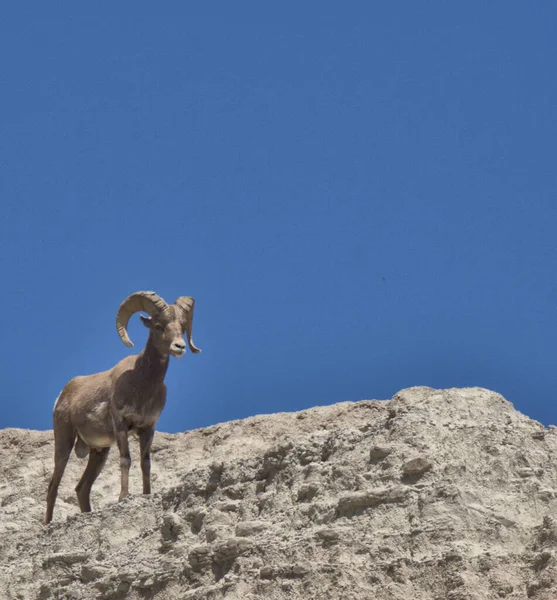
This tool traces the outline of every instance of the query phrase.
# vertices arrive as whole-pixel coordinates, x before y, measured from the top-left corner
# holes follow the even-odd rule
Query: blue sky
[[[50,428],[53,401],[70,377],[106,369],[128,354],[113,325],[119,303],[134,290],[153,289],[170,301],[183,294],[197,298],[194,338],[204,353],[170,363],[168,403],[157,428],[176,432],[253,414],[296,410],[343,400],[386,399],[405,386],[484,386],[502,393],[521,411],[547,424],[557,422],[557,170],[555,166],[557,131],[557,5],[551,0],[529,3],[505,0],[496,2],[208,3],[123,4],[15,3],[3,7],[0,28],[2,63],[0,106],[0,266],[3,315],[1,427]],[[146,340],[146,332],[135,315],[129,333],[139,349]]]

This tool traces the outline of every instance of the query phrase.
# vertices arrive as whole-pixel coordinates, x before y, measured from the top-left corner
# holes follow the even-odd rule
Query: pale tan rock
[[[557,599],[557,428],[546,428],[519,413],[498,394],[479,388],[438,390],[422,387],[402,390],[390,401],[347,402],[291,414],[264,415],[174,435],[156,433],[152,460],[153,496],[142,497],[137,446],[133,444],[130,498],[117,504],[120,474],[117,451],[112,453],[92,492],[93,513],[81,515],[78,510],[73,489],[86,463],[72,456],[63,480],[52,526],[43,526],[45,492],[53,461],[52,431],[0,430],[0,599],[126,599],[134,600],[283,599],[341,598],[355,600],[492,600]]]

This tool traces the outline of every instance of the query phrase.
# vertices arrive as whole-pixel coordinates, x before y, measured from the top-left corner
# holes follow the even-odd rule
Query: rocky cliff
[[[85,463],[72,455],[62,483],[52,525],[43,526],[45,492],[52,466],[53,444],[52,431],[0,430],[0,599],[17,599],[267,599],[326,598],[396,600],[557,599],[557,523],[557,428],[547,428],[523,415],[498,394],[480,388],[441,390],[420,387],[401,391],[390,401],[347,402],[290,414],[260,416],[175,435],[156,433],[153,454],[153,496],[140,495],[141,477],[136,453],[131,475],[132,496],[118,505],[119,470],[116,450],[93,489],[93,513],[79,514],[73,490]]]

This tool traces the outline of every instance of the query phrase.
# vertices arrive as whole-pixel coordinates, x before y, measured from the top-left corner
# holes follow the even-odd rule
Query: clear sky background
[[[134,290],[155,290],[171,303],[180,294],[197,298],[193,337],[203,354],[170,361],[168,402],[157,428],[176,432],[258,413],[289,411],[346,400],[385,399],[407,386],[482,386],[498,391],[523,412],[545,423],[557,423],[557,4],[553,0],[476,2],[365,2],[7,3],[0,18],[0,262],[2,317],[0,427],[50,428],[53,402],[70,377],[105,370],[131,352],[118,339],[114,324],[118,304]],[[129,334],[140,350],[148,334],[135,315]]]

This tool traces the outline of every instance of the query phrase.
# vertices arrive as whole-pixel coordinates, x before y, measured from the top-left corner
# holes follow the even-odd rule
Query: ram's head
[[[169,305],[156,293],[148,291],[140,291],[129,296],[121,305],[117,314],[116,325],[117,331],[124,344],[129,347],[133,346],[127,332],[127,327],[130,317],[135,313],[140,311],[147,313],[149,317],[141,316],[142,323],[150,330],[153,343],[162,356],[171,355],[178,358],[184,355],[186,351],[186,344],[184,340],[184,333],[186,334],[189,347],[194,354],[202,351],[194,345],[192,338],[192,326],[194,307],[194,298],[187,296],[181,296],[173,304]]]

